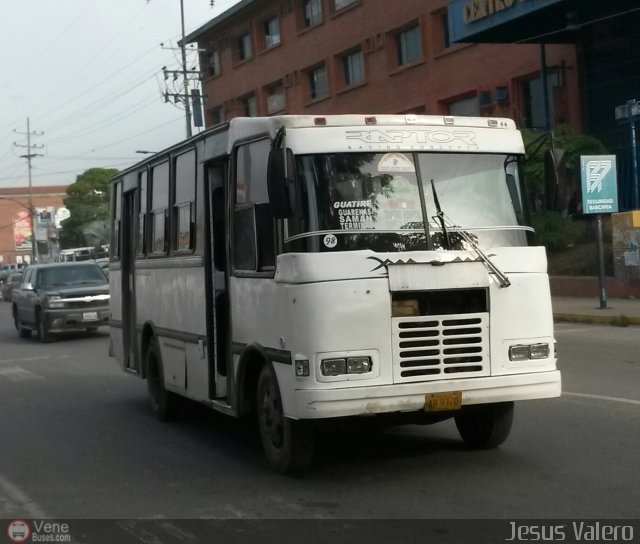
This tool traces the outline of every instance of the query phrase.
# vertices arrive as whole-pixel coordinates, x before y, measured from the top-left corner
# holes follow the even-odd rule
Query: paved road
[[[255,433],[234,421],[193,406],[184,420],[166,425],[155,420],[147,405],[145,383],[122,373],[107,353],[107,332],[68,338],[42,346],[36,339],[20,340],[12,326],[6,302],[0,308],[0,518],[20,517],[95,518],[573,518],[637,517],[640,500],[640,471],[636,470],[640,441],[640,365],[637,354],[639,328],[561,325],[556,332],[567,394],[559,399],[519,403],[512,435],[504,446],[494,451],[470,452],[463,449],[452,421],[433,426],[378,429],[351,429],[323,438],[313,470],[303,478],[289,478],[272,473],[264,460]]]

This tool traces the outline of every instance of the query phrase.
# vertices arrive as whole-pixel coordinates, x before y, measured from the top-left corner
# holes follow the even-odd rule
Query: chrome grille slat
[[[394,382],[402,382],[428,381],[489,375],[489,313],[484,313],[472,314],[405,317],[392,318],[393,338]]]

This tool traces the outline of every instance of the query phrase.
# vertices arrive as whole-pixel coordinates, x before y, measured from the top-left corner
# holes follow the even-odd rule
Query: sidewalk
[[[640,299],[612,298],[607,300],[607,309],[600,309],[600,303],[597,296],[587,298],[583,297],[567,297],[553,296],[552,301],[554,320],[560,322],[602,323],[620,326],[635,325],[640,325]]]

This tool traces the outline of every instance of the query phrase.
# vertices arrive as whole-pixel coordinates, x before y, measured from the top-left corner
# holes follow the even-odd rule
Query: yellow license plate
[[[425,400],[425,411],[433,412],[434,411],[446,411],[457,410],[461,409],[462,393],[458,391],[456,392],[448,392],[427,394]]]

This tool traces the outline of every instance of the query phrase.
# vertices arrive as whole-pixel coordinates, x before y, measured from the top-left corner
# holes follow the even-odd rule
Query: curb
[[[608,324],[614,326],[619,326],[640,325],[640,317],[630,317],[623,314],[598,316],[598,315],[575,314],[569,313],[554,313],[553,316],[555,322],[570,322],[579,323],[602,324]]]

